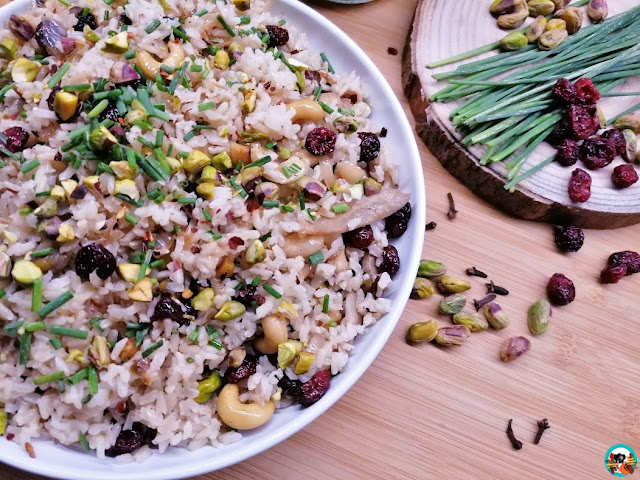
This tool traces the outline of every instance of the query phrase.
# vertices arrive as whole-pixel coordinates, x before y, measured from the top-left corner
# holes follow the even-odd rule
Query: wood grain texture
[[[236,466],[191,480],[323,480],[327,479],[512,480],[612,479],[604,467],[604,454],[611,445],[622,442],[640,450],[640,387],[636,379],[640,366],[640,325],[636,315],[640,275],[625,278],[619,285],[602,287],[596,279],[610,252],[640,246],[640,226],[611,231],[587,231],[585,247],[575,254],[558,254],[554,247],[550,228],[545,224],[514,219],[484,203],[452,177],[419,141],[428,193],[428,220],[438,222],[437,229],[427,232],[423,257],[446,262],[452,275],[461,275],[471,264],[487,272],[495,282],[508,288],[512,294],[499,300],[513,321],[507,330],[473,334],[468,343],[456,350],[444,350],[428,345],[413,348],[404,343],[405,329],[412,323],[434,317],[444,326],[448,320],[435,314],[439,296],[423,301],[410,301],[394,334],[376,361],[345,397],[302,432],[266,452]],[[401,57],[387,55],[387,47],[402,49],[417,1],[378,0],[362,6],[348,7],[310,3],[349,34],[368,53],[388,79],[411,117],[409,106],[401,91]],[[527,335],[525,312],[529,305],[544,295],[546,280],[557,271],[571,277],[577,288],[577,299],[572,305],[556,309],[548,333],[532,339],[531,352],[509,365],[498,360],[498,347],[508,336]],[[525,448],[513,452],[504,433],[509,418],[514,418],[514,428]],[[32,480],[39,478],[0,465],[1,480]],[[547,417],[551,425],[539,446],[532,445],[537,420]],[[448,191],[453,193],[459,213],[453,223],[446,218]],[[482,280],[474,278],[469,298],[479,298],[486,292]]]
[[[614,165],[624,163],[621,159],[607,169],[590,173],[594,179],[592,198],[586,204],[575,204],[568,198],[567,187],[572,169],[553,164],[523,182],[513,195],[503,189],[506,170],[499,164],[481,166],[478,159],[484,151],[481,147],[465,148],[459,141],[461,137],[448,120],[450,112],[464,101],[431,104],[425,99],[448,84],[431,79],[432,74],[455,69],[456,64],[431,70],[424,67],[427,63],[454,55],[500,39],[506,33],[498,28],[485,3],[474,0],[461,0],[454,2],[443,0],[419,0],[414,21],[406,43],[403,58],[403,87],[416,120],[417,133],[447,170],[479,196],[507,212],[521,218],[556,223],[571,222],[587,228],[617,228],[640,222],[640,185],[624,191],[613,189],[610,177]],[[600,103],[608,119],[637,102],[635,97],[604,98]],[[553,154],[554,150],[544,143],[532,154],[523,167],[523,172]],[[620,0],[610,3],[611,16],[637,5],[636,0]],[[630,80],[616,90],[635,91],[640,84],[640,80]]]

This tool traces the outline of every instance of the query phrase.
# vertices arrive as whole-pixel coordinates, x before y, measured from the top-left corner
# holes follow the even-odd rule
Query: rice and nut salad
[[[355,73],[336,73],[326,55],[308,50],[305,36],[269,12],[265,0],[79,0],[43,0],[22,16],[12,15],[0,35],[0,434],[31,449],[30,439],[43,438],[96,451],[97,456],[117,456],[119,461],[142,460],[154,449],[178,446],[190,449],[238,441],[240,430],[260,427],[279,409],[296,403],[306,407],[320,399],[347,362],[355,338],[391,309],[383,295],[400,267],[399,253],[388,241],[405,233],[411,214],[409,195],[398,190],[395,165],[383,147],[386,128],[370,124],[365,85]]]

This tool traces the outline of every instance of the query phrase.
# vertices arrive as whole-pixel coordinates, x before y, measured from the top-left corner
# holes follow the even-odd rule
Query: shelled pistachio
[[[525,0],[514,0],[514,9],[512,13],[500,15],[498,18],[498,27],[505,29],[514,29],[518,28],[522,25],[529,15],[529,9],[527,4]]]
[[[416,323],[410,326],[406,334],[406,342],[411,345],[422,343],[430,342],[435,339],[438,329],[437,323],[433,320],[427,320],[429,321]]]
[[[556,12],[555,17],[564,21],[565,21],[566,27],[569,34],[575,34],[581,29],[584,18],[583,12],[579,8],[573,7],[568,7],[563,9]]]
[[[455,314],[452,319],[453,323],[457,325],[463,325],[467,327],[471,332],[476,332],[488,330],[489,326],[488,322],[483,315],[474,311],[467,310],[463,310]]]
[[[548,15],[554,12],[555,8],[555,3],[551,0],[528,0],[528,4],[529,12],[530,16],[535,17],[539,15]]]
[[[500,48],[505,51],[513,51],[521,49],[528,45],[528,37],[520,32],[513,32],[503,38],[500,42]]]
[[[546,32],[542,34],[538,41],[538,45],[541,50],[551,50],[559,46],[568,36],[567,30],[561,29],[554,29]]]
[[[546,30],[547,20],[545,16],[540,15],[528,26],[525,32],[525,35],[529,43],[533,43],[537,42],[539,38]]]
[[[590,0],[587,6],[587,14],[590,20],[594,23],[599,23],[606,19],[608,15],[608,7],[607,0]]]

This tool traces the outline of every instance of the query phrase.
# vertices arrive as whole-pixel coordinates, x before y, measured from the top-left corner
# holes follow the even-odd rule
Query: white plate
[[[388,129],[388,135],[382,143],[399,162],[400,189],[411,194],[412,218],[407,233],[394,243],[400,253],[401,267],[387,296],[392,300],[392,311],[357,339],[355,348],[344,371],[332,379],[331,388],[321,400],[308,408],[292,407],[279,411],[264,427],[245,433],[241,442],[218,448],[206,447],[190,452],[185,449],[170,448],[162,454],[154,453],[153,457],[142,463],[118,465],[112,459],[100,460],[93,455],[49,442],[33,442],[37,458],[31,459],[22,447],[12,442],[0,439],[0,461],[30,472],[68,480],[110,480],[139,478],[146,480],[171,480],[198,475],[226,467],[251,457],[279,443],[308,425],[342,397],[372,363],[393,331],[404,308],[414,281],[422,250],[425,220],[425,194],[421,162],[412,129],[395,95],[383,76],[362,50],[343,32],[322,16],[298,0],[274,0],[271,10],[308,36],[311,49],[326,52],[336,71],[355,71],[367,81],[373,113],[371,119]],[[17,0],[0,9],[0,25],[5,25],[10,15],[24,11],[30,6],[30,0]]]

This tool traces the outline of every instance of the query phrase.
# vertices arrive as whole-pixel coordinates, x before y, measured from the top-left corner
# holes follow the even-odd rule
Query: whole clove
[[[425,225],[425,231],[428,231],[433,230],[437,227],[437,223],[433,221],[431,221]]]
[[[514,434],[512,427],[512,423],[513,419],[510,419],[508,423],[508,427],[506,432],[509,439],[514,449],[519,450],[521,449],[523,445],[522,442],[517,439]]]
[[[450,220],[454,220],[456,217],[458,212],[455,207],[455,204],[454,199],[452,193],[448,193],[447,195],[449,203],[449,212],[448,210],[447,216]]]
[[[487,289],[487,293],[492,294],[502,295],[505,296],[509,294],[509,291],[505,288],[497,285],[496,286],[492,280],[490,283],[486,283]]]
[[[482,278],[487,278],[488,276],[487,274],[479,270],[474,266],[473,266],[466,269],[466,274],[469,276],[474,276]]]
[[[484,306],[492,302],[496,299],[496,295],[495,294],[491,294],[479,300],[474,299],[473,302],[475,307],[477,311]]]
[[[387,52],[389,55],[393,55],[394,56],[398,54],[398,50],[396,48],[392,47],[388,47]]]
[[[537,422],[538,426],[538,430],[535,437],[534,444],[539,444],[541,438],[545,430],[550,428],[549,421],[545,418]]]

